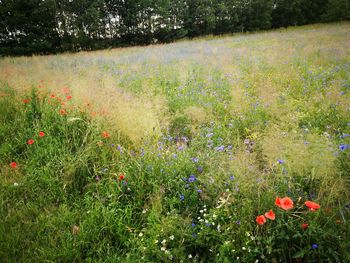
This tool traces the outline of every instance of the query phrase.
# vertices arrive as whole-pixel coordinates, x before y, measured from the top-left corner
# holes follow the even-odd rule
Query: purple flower
[[[318,248],[318,245],[316,244],[312,244],[312,249],[314,250]]]
[[[230,178],[230,180],[234,180],[235,179],[234,175],[231,175]]]
[[[196,226],[196,224],[192,222],[191,226],[194,227]]]
[[[210,138],[215,134],[213,133],[209,133],[205,136],[208,138]]]
[[[95,179],[96,181],[100,181],[100,177],[98,176],[96,176]]]
[[[348,144],[341,144],[339,147],[340,150],[343,151],[349,148],[350,148],[350,145]]]
[[[279,164],[283,164],[284,162],[284,160],[280,159],[277,160]]]
[[[180,195],[180,201],[184,201],[185,198],[184,195]]]
[[[188,138],[186,137],[182,137],[180,138],[184,141],[183,142],[187,143],[188,142]]]
[[[217,151],[222,152],[224,151],[224,146],[222,145],[218,147],[213,148]]]
[[[203,172],[203,167],[199,166],[197,169],[198,172],[201,173]]]
[[[202,193],[202,190],[200,189],[197,190],[198,193]]]
[[[122,153],[123,152],[122,148],[119,144],[117,147],[117,150],[121,151],[119,152]]]
[[[195,157],[192,157],[191,159],[193,162],[198,163],[199,161],[199,159]]]
[[[339,137],[342,139],[350,136],[350,134],[343,134]]]
[[[188,179],[189,182],[191,183],[197,180],[198,179],[194,176],[196,175],[191,175]]]

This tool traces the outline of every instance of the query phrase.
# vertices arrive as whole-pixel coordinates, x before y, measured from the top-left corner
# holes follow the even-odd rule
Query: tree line
[[[43,54],[67,51],[88,50],[121,46],[169,42],[186,37],[190,38],[202,35],[253,31],[314,23],[346,20],[350,18],[350,0],[0,0],[0,54],[17,55],[39,53]]]

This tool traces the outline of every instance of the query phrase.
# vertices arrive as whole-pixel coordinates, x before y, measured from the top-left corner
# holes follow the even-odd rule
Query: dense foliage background
[[[172,41],[177,39],[202,35],[249,31],[322,22],[345,20],[350,18],[350,0],[0,0],[0,54],[9,54],[13,55],[39,53],[48,53],[66,51],[86,50],[118,46],[146,44]]]

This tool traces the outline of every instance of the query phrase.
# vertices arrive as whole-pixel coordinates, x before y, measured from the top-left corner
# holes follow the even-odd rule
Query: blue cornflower
[[[197,169],[197,170],[199,173],[203,172],[203,167],[199,166]]]
[[[312,249],[314,250],[318,248],[318,245],[316,244],[312,244]]]
[[[214,134],[215,133],[210,133],[206,134],[207,139],[208,138],[211,138]]]
[[[238,219],[236,222],[237,225],[240,225],[241,223],[240,219],[239,221]]]
[[[192,222],[191,226],[194,227],[196,226],[196,224]]]
[[[120,152],[121,154],[122,152],[123,151],[121,146],[119,145],[118,144],[117,148]]]
[[[180,138],[184,141],[183,142],[187,143],[188,142],[188,138],[184,136]]]
[[[217,151],[222,152],[223,152],[225,147],[222,145],[218,147],[213,148]]]
[[[349,148],[350,148],[350,145],[346,144],[341,144],[339,147],[340,150],[343,151]]]
[[[198,163],[199,161],[199,159],[195,157],[192,157],[191,159],[193,162]]]
[[[350,136],[350,134],[343,134],[339,137],[342,139]]]
[[[202,190],[200,189],[197,190],[198,193],[202,193]]]
[[[284,160],[280,159],[277,160],[279,164],[283,164],[284,162]]]
[[[180,201],[184,201],[185,198],[184,195],[180,195]]]
[[[234,175],[231,175],[230,178],[230,180],[234,180],[235,179]]]
[[[191,175],[188,179],[189,182],[191,183],[197,180],[198,179],[194,176],[196,175]]]

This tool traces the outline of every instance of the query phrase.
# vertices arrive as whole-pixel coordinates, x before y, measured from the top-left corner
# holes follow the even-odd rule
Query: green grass
[[[53,56],[24,58],[4,58],[0,60],[0,262],[340,262],[348,262],[350,258],[350,203],[349,199],[350,143],[350,54],[347,44],[350,40],[350,23],[342,23],[294,28],[254,34],[245,34],[146,47]],[[276,197],[290,197],[294,203],[293,209],[285,210],[275,205]],[[255,219],[271,209],[277,217],[260,226]],[[310,211],[304,204],[308,199],[321,205],[317,211]],[[309,224],[307,229],[302,229],[302,224]],[[16,161],[17,167],[10,167]]]

